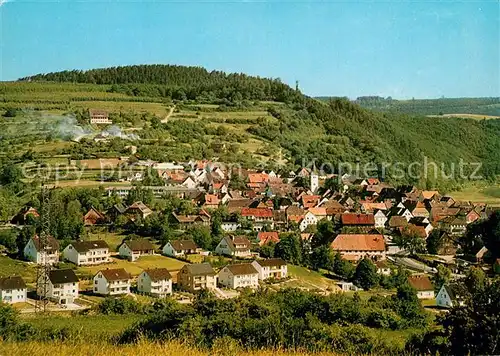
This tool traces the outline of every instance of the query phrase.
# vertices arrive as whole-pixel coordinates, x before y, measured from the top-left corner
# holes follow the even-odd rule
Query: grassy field
[[[333,280],[329,279],[325,277],[320,273],[315,271],[310,270],[304,267],[292,265],[288,264],[288,273],[291,278],[291,280],[284,283],[283,282],[284,286],[291,287],[295,287],[311,289],[324,289],[337,290],[338,288]]]
[[[56,315],[29,315],[21,314],[26,321],[38,328],[42,329],[57,328],[68,328],[73,331],[79,332],[84,339],[99,339],[104,340],[117,335],[142,317],[134,314],[124,315],[79,315],[75,316],[70,313],[59,313]]]
[[[27,282],[34,282],[36,274],[35,265],[31,263],[24,262],[19,260],[16,260],[6,256],[0,256],[0,277],[13,276],[21,276]]]
[[[490,119],[496,119],[500,118],[500,116],[489,115],[473,114],[469,114],[453,113],[453,114],[433,115],[427,115],[430,117],[449,117],[464,118],[468,118],[477,120]]]
[[[465,188],[460,191],[449,193],[453,198],[458,200],[465,201],[480,202],[489,204],[493,206],[500,207],[500,186],[491,186],[487,187],[481,186],[471,186]]]

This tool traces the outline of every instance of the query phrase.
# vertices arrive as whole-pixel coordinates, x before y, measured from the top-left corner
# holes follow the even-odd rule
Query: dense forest
[[[296,100],[301,96],[292,89],[278,79],[268,79],[233,73],[229,74],[219,71],[209,71],[200,67],[175,66],[171,65],[137,65],[133,66],[116,67],[83,71],[76,70],[36,75],[19,79],[23,81],[42,81],[99,84],[112,84],[109,92],[122,93],[134,96],[167,97],[179,100],[195,100],[201,102],[212,102],[218,99],[224,99],[232,101],[247,100],[273,100],[286,102]]]

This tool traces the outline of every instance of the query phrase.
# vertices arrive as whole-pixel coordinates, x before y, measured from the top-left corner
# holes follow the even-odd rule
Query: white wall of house
[[[287,268],[287,264],[280,266],[262,266],[257,262],[259,261],[253,261],[252,264],[257,271],[258,271],[258,275],[260,280],[265,280],[271,278],[286,278],[288,274]]]
[[[170,242],[167,242],[163,248],[162,251],[163,254],[169,256],[175,257],[182,256],[184,255],[184,251],[176,251],[173,247]]]
[[[32,239],[30,239],[24,249],[24,255],[28,260],[36,263],[37,264],[41,264],[46,262],[50,264],[54,264],[59,262],[59,252],[57,251],[51,254],[49,254],[38,252]]]
[[[259,273],[240,275],[233,275],[230,270],[225,266],[219,273],[218,278],[220,284],[226,287],[233,289],[248,287],[253,288],[258,288]]]
[[[226,242],[227,241],[223,238],[219,243],[216,248],[215,251],[217,254],[228,255],[232,256],[233,251],[230,248]]]
[[[435,297],[435,293],[432,289],[432,291],[417,291],[417,295],[418,299],[433,299]]]
[[[27,290],[28,289],[25,288],[21,289],[0,289],[0,301],[6,303],[12,304],[22,302],[26,302],[27,296]]]
[[[307,212],[302,220],[299,225],[299,227],[300,231],[304,231],[308,226],[312,225],[316,225],[318,221],[318,219],[313,213],[309,212]]]
[[[369,257],[377,257],[380,259],[385,259],[386,257],[386,251],[358,251],[352,250],[354,251],[343,251],[339,250],[339,252],[343,255],[352,256],[356,258],[356,260],[357,260],[361,259],[366,256]]]
[[[164,297],[172,294],[172,279],[166,279],[158,281],[152,281],[149,275],[144,271],[139,275],[137,282],[138,291],[144,293],[159,297]]]
[[[223,231],[228,232],[232,232],[236,231],[242,225],[236,222],[222,222],[221,227]]]
[[[69,261],[79,266],[84,265],[96,265],[109,262],[109,248],[97,249],[93,249],[88,251],[84,253],[79,253],[70,243],[63,251],[63,255],[64,259]]]
[[[77,282],[58,284],[53,284],[49,280],[48,287],[48,291],[47,296],[52,300],[58,303],[63,304],[68,304],[73,303],[76,298],[78,298],[79,292],[79,283]]]
[[[99,272],[93,279],[93,292],[97,294],[110,295],[130,294],[130,281],[126,280],[112,281],[108,282],[106,278]]]
[[[378,228],[383,228],[388,220],[388,219],[382,211],[378,211],[374,216],[375,222],[375,227]]]

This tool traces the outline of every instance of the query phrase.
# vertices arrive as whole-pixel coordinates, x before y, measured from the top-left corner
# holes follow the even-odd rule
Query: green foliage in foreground
[[[224,338],[238,340],[247,348],[274,348],[320,350],[369,353],[391,347],[372,337],[371,328],[386,330],[402,330],[411,327],[427,327],[428,317],[418,302],[414,290],[402,289],[396,298],[373,297],[367,301],[338,294],[324,296],[292,289],[277,292],[261,291],[254,294],[245,294],[237,299],[220,300],[207,293],[200,294],[192,305],[182,305],[169,301],[155,303],[152,307],[153,311],[142,321],[134,325],[124,332],[121,338],[122,343],[134,342],[144,337],[153,340],[166,340],[179,338],[190,341],[197,345],[211,347],[217,339]]]

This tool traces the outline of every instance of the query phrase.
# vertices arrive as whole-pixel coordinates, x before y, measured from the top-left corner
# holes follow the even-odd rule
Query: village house
[[[318,217],[311,212],[309,211],[307,211],[304,216],[304,218],[300,221],[299,226],[300,231],[302,232],[306,230],[308,226],[313,226],[317,225],[318,221]]]
[[[168,256],[175,257],[181,257],[185,256],[189,254],[198,254],[201,250],[196,244],[193,240],[187,240],[173,240],[166,243],[162,250],[163,254]]]
[[[412,217],[414,218],[410,219],[409,224],[410,224],[423,228],[425,231],[425,238],[426,236],[427,238],[434,228],[427,217]]]
[[[89,226],[105,224],[106,222],[106,218],[103,213],[100,212],[96,209],[92,207],[89,210],[85,215],[83,219],[84,220],[84,224],[85,226]]]
[[[153,211],[141,201],[134,202],[134,203],[128,207],[125,213],[132,219],[133,219],[137,216],[141,217],[142,219],[146,219],[145,218],[153,213]]]
[[[411,286],[417,291],[417,295],[418,299],[433,299],[435,296],[434,287],[431,282],[428,276],[421,274],[417,274],[408,277],[408,281]]]
[[[399,203],[399,204],[390,209],[388,214],[391,218],[395,216],[404,217],[408,222],[413,216],[409,209],[406,208],[403,204]]]
[[[260,231],[266,225],[272,228],[274,227],[273,210],[268,208],[242,208],[241,213],[241,217],[246,219],[252,222],[254,231]]]
[[[172,214],[174,221],[181,229],[185,229],[193,225],[198,224],[204,226],[210,226],[210,215],[203,210],[197,215],[180,215],[172,212]]]
[[[374,213],[375,224],[375,228],[384,228],[386,224],[388,219],[384,211],[382,210],[377,210],[375,214]]]
[[[271,258],[273,259],[260,260],[256,260],[251,263],[255,268],[259,274],[259,280],[266,280],[270,278],[275,279],[279,279],[286,278],[288,275],[287,265],[285,261],[279,258]]]
[[[286,208],[286,213],[287,221],[290,222],[294,222],[298,224],[303,219],[305,215],[305,211],[301,208],[297,206],[293,205]]]
[[[378,260],[380,261],[375,261],[375,265],[377,268],[377,273],[381,275],[389,276],[391,274],[391,270],[389,266],[386,261],[387,260]]]
[[[257,238],[257,239],[259,246],[265,245],[271,243],[277,244],[280,240],[278,232],[274,231],[268,232],[264,232],[262,231],[258,233]]]
[[[109,262],[109,257],[110,257],[108,244],[102,240],[95,240],[93,241],[76,241],[69,244],[63,251],[63,258],[79,266],[90,265],[95,265]]]
[[[459,236],[464,235],[467,229],[467,222],[464,216],[449,216],[439,221],[439,223],[440,227],[446,231],[452,236]]]
[[[37,264],[54,264],[59,262],[59,244],[57,240],[50,235],[46,237],[47,241],[46,249],[42,251],[40,247],[40,236],[35,236],[29,240],[24,249],[24,255],[28,260],[33,262]]]
[[[11,223],[14,224],[19,225],[23,225],[28,224],[34,222],[35,219],[39,218],[39,214],[37,210],[33,207],[25,206],[11,219]]]
[[[430,217],[430,214],[426,207],[424,203],[420,201],[416,201],[409,200],[405,201],[404,206],[409,210],[413,217]]]
[[[46,283],[46,295],[48,299],[60,304],[66,305],[67,304],[73,304],[75,299],[77,299],[79,295],[79,281],[75,273],[72,269],[63,269],[61,270],[52,270],[48,272],[48,275],[41,275],[39,279],[45,279],[45,282],[40,281],[39,286],[42,288],[43,283]],[[44,293],[40,288],[36,293],[40,296]]]
[[[400,228],[408,226],[408,221],[405,216],[400,216],[394,215],[393,217],[392,215],[388,222],[388,226],[390,229],[394,229],[396,230]]]
[[[462,292],[457,284],[449,283],[451,284],[445,283],[440,289],[436,297],[436,306],[444,308],[451,308],[457,306],[465,306],[465,299]]]
[[[239,222],[235,221],[223,221],[221,224],[221,229],[226,232],[233,232],[237,230],[241,227],[241,224]]]
[[[224,236],[217,246],[215,250],[216,254],[225,255],[244,258],[249,257],[252,255],[250,250],[251,244],[249,240],[244,236]]]
[[[349,213],[345,213],[341,215],[341,223],[343,227],[347,227],[370,228],[375,228],[375,220],[373,214],[363,214]]]
[[[225,266],[218,274],[218,280],[221,285],[232,289],[243,288],[247,287],[250,288],[258,288],[259,274],[252,264],[248,263],[244,264],[234,264]]]
[[[215,289],[217,285],[217,277],[215,272],[212,267],[209,263],[203,263],[199,264],[187,264],[182,267],[177,276],[178,282],[180,289],[190,292],[194,292],[199,291],[203,289]]]
[[[218,196],[214,194],[205,194],[203,200],[203,202],[202,207],[205,209],[217,209],[220,203],[220,200]]]
[[[137,239],[125,241],[120,245],[118,249],[120,257],[125,258],[133,262],[137,260],[140,256],[149,255],[154,255],[154,247],[149,240],[143,239]]]
[[[338,234],[331,244],[332,250],[337,251],[344,257],[347,259],[356,261],[361,259],[366,256],[371,258],[386,259],[386,254],[385,241],[383,236],[379,234]]]
[[[130,294],[130,287],[131,277],[129,273],[123,268],[118,269],[108,269],[100,270],[93,278],[93,292],[97,294],[108,295]]]
[[[17,276],[8,276],[10,277],[0,278],[0,302],[11,304],[17,303],[26,302],[27,296],[27,289],[26,285],[24,281],[21,277]]]
[[[172,277],[169,272],[166,268],[156,268],[154,269],[149,269],[144,271],[138,276],[137,283],[137,288],[139,292],[151,295],[155,297],[163,298],[167,296],[172,294]]]
[[[111,125],[113,121],[109,119],[108,113],[104,110],[93,109],[89,109],[90,124],[102,124]]]

